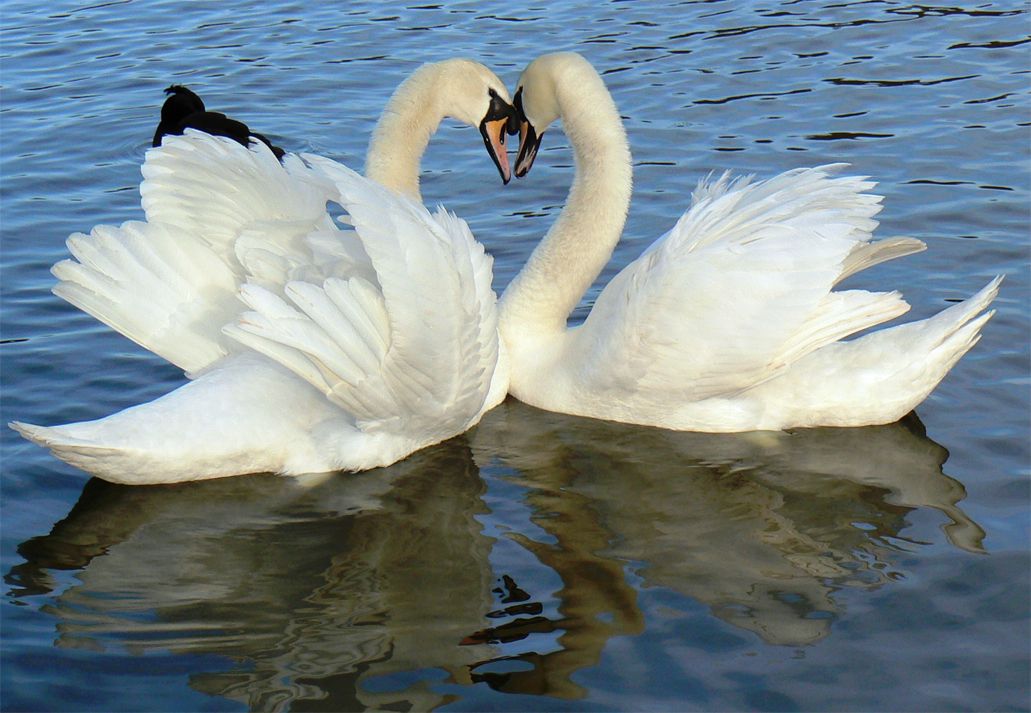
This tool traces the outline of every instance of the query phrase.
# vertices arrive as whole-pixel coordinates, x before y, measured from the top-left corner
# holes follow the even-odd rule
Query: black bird
[[[284,150],[274,145],[263,135],[251,131],[246,124],[229,118],[220,113],[207,111],[202,100],[192,90],[180,85],[173,85],[164,90],[168,96],[161,110],[161,120],[154,135],[153,146],[159,146],[164,135],[181,135],[186,128],[193,128],[212,135],[228,137],[247,147],[251,139],[256,139],[266,144],[277,158],[282,160]]]

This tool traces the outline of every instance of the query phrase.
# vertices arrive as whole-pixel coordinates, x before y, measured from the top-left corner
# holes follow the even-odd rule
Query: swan
[[[833,289],[843,278],[885,260],[920,251],[925,244],[907,237],[870,242],[880,198],[865,192],[875,184],[855,177],[836,177],[842,165],[792,170],[765,181],[724,177],[703,179],[692,195],[692,205],[676,224],[608,283],[581,326],[568,328],[567,318],[608,261],[624,227],[632,190],[631,155],[618,111],[600,76],[586,60],[574,53],[556,53],[537,58],[521,73],[513,99],[522,121],[515,174],[523,178],[532,165],[545,130],[559,118],[574,152],[575,174],[564,209],[500,299],[500,330],[510,358],[510,394],[530,405],[557,412],[686,431],[733,432],[801,427],[878,425],[896,421],[919,404],[978,339],[1001,280],[998,276],[976,295],[928,319],[876,331],[847,342],[842,339],[902,314],[909,309],[900,294]]]
[[[387,466],[419,449],[465,432],[507,393],[507,361],[498,337],[496,297],[492,288],[492,262],[464,222],[442,208],[431,215],[419,197],[419,165],[430,138],[445,116],[478,127],[504,182],[511,178],[504,137],[515,117],[506,88],[491,70],[472,60],[454,59],[423,65],[396,89],[373,132],[364,177],[327,158],[286,154],[281,163],[266,142],[211,135],[189,128],[156,137],[161,146],[149,150],[142,168],[141,201],[147,221],[96,227],[89,235],[74,234],[66,241],[73,258],[54,265],[55,293],[186,372],[191,381],[164,396],[98,420],[48,427],[15,422],[10,426],[65,461],[104,480],[126,484],[167,483],[263,471],[292,475]],[[347,212],[336,225],[326,208],[331,200]]]

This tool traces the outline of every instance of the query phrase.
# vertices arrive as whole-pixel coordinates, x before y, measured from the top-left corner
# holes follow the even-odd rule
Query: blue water
[[[625,236],[594,291],[676,221],[699,177],[726,169],[768,177],[789,168],[843,160],[876,180],[885,199],[878,235],[911,234],[929,249],[850,279],[853,287],[902,291],[914,308],[903,320],[927,317],[1005,272],[1007,277],[982,339],[911,418],[892,426],[757,436],[679,434],[548,414],[508,401],[471,433],[382,470],[305,482],[260,474],[178,486],[121,487],[90,479],[7,430],[2,432],[2,710],[1029,710],[1029,440],[1031,436],[1029,290],[1029,28],[1027,2],[956,2],[944,7],[885,1],[440,3],[110,2],[87,5],[6,0],[1,18],[2,418],[49,424],[99,417],[165,393],[184,381],[181,373],[51,295],[50,265],[67,256],[64,240],[72,232],[140,217],[138,175],[167,84],[187,83],[215,109],[239,117],[289,150],[323,153],[359,169],[372,125],[393,88],[422,61],[466,55],[487,63],[511,86],[526,63],[545,51],[574,49],[600,68],[625,119],[635,159],[635,196]],[[496,288],[507,285],[557,214],[572,176],[571,153],[560,131],[549,131],[531,176],[503,188],[475,130],[447,123],[431,144],[424,166],[423,198],[458,212],[495,257]]]

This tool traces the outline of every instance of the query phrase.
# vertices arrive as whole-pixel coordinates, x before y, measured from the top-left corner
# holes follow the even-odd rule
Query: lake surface
[[[624,116],[635,159],[635,195],[624,239],[577,318],[611,276],[678,219],[698,178],[725,169],[766,178],[793,167],[843,161],[877,181],[885,199],[878,236],[912,235],[929,250],[851,277],[852,287],[903,291],[913,309],[903,320],[926,317],[1007,274],[983,338],[911,417],[884,427],[714,436],[666,432],[544,413],[510,400],[470,433],[381,470],[301,481],[262,474],[175,486],[123,487],[92,479],[2,429],[2,709],[7,711],[422,710],[1029,710],[1029,371],[1029,8],[1026,2],[956,2],[944,7],[887,1],[439,3],[108,2],[91,5],[5,0],[2,21],[2,419],[49,424],[96,418],[164,394],[184,382],[183,374],[51,295],[50,265],[67,256],[64,239],[99,224],[140,218],[139,173],[168,84],[187,83],[214,109],[242,119],[289,150],[322,153],[360,169],[373,122],[395,86],[421,62],[461,55],[482,60],[513,86],[522,67],[542,52],[576,49],[601,70]],[[571,154],[561,131],[549,130],[532,174],[503,188],[475,130],[446,123],[432,143],[424,163],[423,198],[458,212],[495,257],[496,289],[506,286],[561,208],[572,175]]]

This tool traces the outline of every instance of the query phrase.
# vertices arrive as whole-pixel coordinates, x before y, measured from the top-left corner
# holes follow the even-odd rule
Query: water
[[[928,251],[860,274],[849,284],[877,290],[902,289],[920,319],[1008,274],[983,338],[911,418],[882,428],[712,437],[616,425],[544,413],[511,401],[488,415],[475,431],[381,471],[301,482],[261,474],[179,486],[120,487],[87,478],[6,429],[2,432],[3,710],[21,710],[1027,710],[1029,706],[1029,150],[1029,18],[1027,2],[968,2],[936,6],[889,2],[520,3],[348,4],[117,2],[86,5],[6,1],[2,21],[2,418],[50,424],[99,417],[170,391],[183,375],[51,295],[50,265],[65,257],[68,233],[142,216],[136,187],[165,85],[191,85],[216,109],[238,116],[288,149],[319,152],[360,168],[371,126],[395,85],[421,62],[451,56],[477,57],[512,85],[524,65],[541,52],[575,48],[601,70],[624,116],[635,158],[635,197],[625,236],[596,290],[678,218],[698,177],[726,169],[766,177],[792,167],[844,160],[879,181],[885,203],[879,235],[909,234],[928,243]],[[427,204],[443,201],[465,219],[495,257],[496,288],[504,288],[558,212],[571,178],[571,153],[559,130],[548,131],[532,175],[503,189],[475,131],[446,124],[428,151],[422,185]]]

